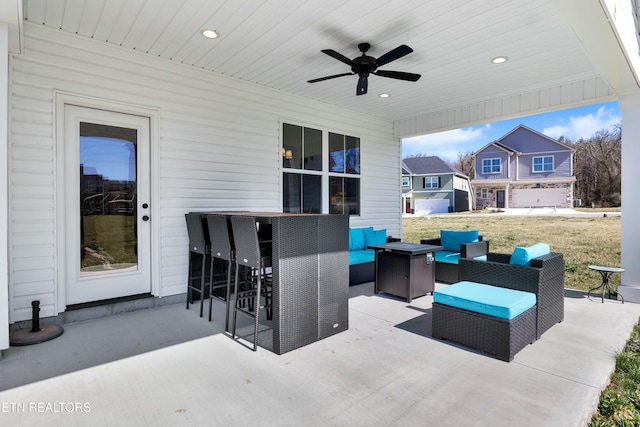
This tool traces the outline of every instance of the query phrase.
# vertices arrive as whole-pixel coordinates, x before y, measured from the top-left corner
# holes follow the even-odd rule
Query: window
[[[544,172],[553,171],[554,167],[553,166],[553,156],[542,156],[538,157],[533,157],[533,172]]]
[[[282,128],[283,204],[283,212],[302,213],[320,213],[327,211],[338,214],[360,214],[360,138],[337,134],[316,129],[284,123]],[[323,207],[323,198],[328,196],[328,203]]]
[[[499,158],[495,158],[491,159],[483,159],[482,162],[483,166],[482,173],[485,174],[500,173],[501,171],[501,162]]]
[[[283,139],[282,154],[283,168],[290,170],[297,170],[296,173],[290,172],[283,173],[283,211],[297,213],[321,213],[321,193],[322,189],[321,176],[317,174],[322,168],[322,131],[315,129],[287,124],[283,124],[282,141]]]
[[[320,171],[322,170],[322,131],[314,129],[291,125],[285,123],[283,126],[283,144],[282,151],[283,167],[287,168]]]
[[[408,187],[410,182],[409,179],[411,178],[407,177],[402,177],[402,186],[404,187]]]
[[[350,214],[355,215],[359,214],[360,209],[359,202],[359,195],[360,191],[359,187],[360,183],[358,178],[351,178],[332,176],[329,179],[330,205],[330,213],[335,214]]]
[[[360,212],[360,180],[359,176],[360,172],[360,139],[355,137],[328,132],[329,148],[329,213],[358,215]]]
[[[481,199],[488,199],[488,189],[486,188],[482,188],[481,191]]]
[[[423,180],[423,188],[430,188],[434,189],[435,188],[439,188],[439,177],[424,177]]]
[[[321,213],[321,176],[317,175],[289,173],[283,173],[283,186],[284,190],[283,205],[283,212],[300,213]]]

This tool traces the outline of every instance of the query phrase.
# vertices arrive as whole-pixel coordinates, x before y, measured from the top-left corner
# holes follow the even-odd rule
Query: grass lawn
[[[422,238],[439,237],[440,229],[465,230],[478,229],[484,240],[490,240],[490,252],[512,253],[515,246],[527,246],[540,242],[548,243],[552,251],[563,253],[566,265],[565,287],[574,289],[587,290],[601,284],[601,274],[588,269],[588,265],[594,264],[620,267],[621,260],[621,217],[576,218],[572,217],[546,216],[473,216],[464,213],[430,217],[403,218],[403,241],[418,243]],[[610,285],[617,286],[620,280],[620,274],[614,274],[610,281]]]
[[[610,384],[602,391],[597,411],[590,422],[589,427],[640,426],[640,322],[635,327],[630,338],[622,352],[617,355],[615,371],[612,376]]]

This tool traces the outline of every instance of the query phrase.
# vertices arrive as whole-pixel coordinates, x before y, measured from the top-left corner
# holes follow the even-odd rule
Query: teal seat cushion
[[[467,310],[483,314],[489,316],[508,320],[512,319],[536,305],[536,296],[532,293],[515,290],[471,282],[467,281],[463,281],[444,287],[433,292],[433,301],[440,304]]]
[[[436,262],[454,264],[458,264],[458,261],[460,257],[460,253],[458,252],[454,252],[448,251],[442,250],[444,251],[436,251],[435,254],[435,258]]]
[[[516,247],[510,259],[510,264],[517,265],[526,266],[530,266],[531,259],[536,258],[540,256],[550,254],[550,245],[543,243],[538,243],[528,247]]]
[[[386,229],[377,230],[369,229],[365,229],[364,232],[365,240],[365,244],[368,248],[369,245],[378,245],[387,243],[386,233]]]
[[[470,243],[479,241],[479,235],[478,230],[463,231],[445,230],[440,230],[441,240],[441,245],[445,251],[456,252],[460,252],[460,244],[466,243]]]
[[[369,227],[365,228],[349,228],[349,247],[350,251],[357,250],[362,250],[366,249],[365,230],[369,230],[373,231],[373,227]]]
[[[349,265],[353,265],[367,263],[375,261],[375,251],[371,250],[358,250],[354,251],[349,251]]]

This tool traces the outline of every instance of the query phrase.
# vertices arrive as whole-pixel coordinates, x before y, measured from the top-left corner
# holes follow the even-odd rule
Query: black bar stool
[[[214,298],[224,302],[226,306],[225,323],[225,331],[229,331],[229,319],[232,269],[235,261],[235,251],[231,244],[229,225],[227,217],[222,215],[209,215],[206,217],[211,245],[211,272],[209,302],[209,321],[212,321],[212,306]],[[226,289],[225,295],[220,295],[219,289]],[[223,263],[225,268],[221,269]]]
[[[269,315],[271,309],[272,275],[266,271],[271,265],[271,257],[261,250],[256,224],[256,217],[238,216],[231,216],[233,237],[235,246],[235,264],[236,268],[235,281],[236,296],[235,300],[232,338],[236,339],[237,314],[240,313],[254,319],[253,351],[257,351],[257,341],[260,311],[261,308],[266,308]],[[251,272],[246,274],[245,286],[239,287],[240,266],[249,268]],[[263,306],[261,298],[266,299]]]
[[[193,291],[198,292],[200,297],[200,317],[203,317],[203,306],[206,289],[206,283],[209,276],[207,269],[208,261],[210,257],[210,244],[208,240],[208,234],[205,230],[202,215],[198,213],[187,213],[185,215],[189,240],[189,261],[188,272],[187,295],[186,308],[189,309],[189,304],[193,302]],[[197,268],[196,258],[200,258],[199,271]]]

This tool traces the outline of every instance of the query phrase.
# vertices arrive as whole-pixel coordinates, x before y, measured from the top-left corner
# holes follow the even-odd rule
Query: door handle
[[[142,215],[142,220],[145,221],[149,221],[150,217],[149,219],[149,216],[145,215],[143,217]]]

